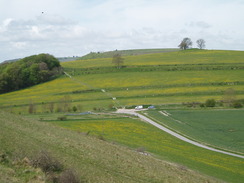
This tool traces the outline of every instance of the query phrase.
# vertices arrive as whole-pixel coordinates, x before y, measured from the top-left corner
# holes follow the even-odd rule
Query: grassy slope
[[[11,157],[16,157],[20,158],[27,157],[32,157],[41,150],[45,150],[49,152],[67,167],[70,167],[76,170],[81,177],[89,182],[208,182],[206,181],[216,182],[216,180],[211,179],[177,165],[175,165],[161,161],[149,156],[141,155],[126,148],[103,141],[97,139],[93,137],[86,136],[82,134],[58,128],[46,123],[42,123],[4,112],[0,112],[0,139],[1,153],[6,153]],[[26,182],[26,177],[20,173],[16,175],[15,170],[11,170],[0,162],[0,172],[6,172],[6,174],[1,174],[0,182],[4,182],[6,180],[13,180],[17,182]]]
[[[187,134],[191,138],[195,139],[204,143],[213,145],[218,148],[222,148],[231,151],[235,151],[244,154],[244,147],[243,140],[244,142],[243,129],[244,110],[166,110],[171,116],[166,116],[155,110],[156,111],[147,111],[146,113],[151,117],[161,123],[183,134]]]
[[[92,135],[102,136],[106,139],[118,143],[134,148],[138,148],[143,147],[147,151],[156,155],[158,158],[171,161],[177,163],[182,164],[188,167],[229,182],[240,182],[243,178],[243,173],[244,169],[243,164],[243,160],[239,158],[236,158],[202,149],[181,141],[148,124],[135,119],[121,118],[116,117],[110,118],[104,116],[104,118],[98,116],[96,119],[90,117],[86,118],[86,116],[71,117],[66,121],[58,121],[54,118],[42,116],[45,119],[49,119],[48,122],[69,129],[86,133],[88,132]],[[84,118],[82,119],[78,119],[72,120],[72,118]]]

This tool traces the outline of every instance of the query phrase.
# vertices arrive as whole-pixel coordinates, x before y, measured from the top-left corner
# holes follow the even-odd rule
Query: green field
[[[80,179],[85,180],[82,182],[126,182],[130,183],[147,182],[197,182],[201,183],[210,182],[221,182],[212,178],[193,171],[182,165],[171,163],[157,159],[152,156],[147,156],[140,154],[133,149],[117,145],[91,136],[60,128],[50,124],[29,119],[0,111],[0,147],[0,155],[6,155],[8,161],[5,162],[0,159],[0,182],[47,182],[47,176],[38,169],[34,169],[28,165],[23,163],[24,158],[32,159],[42,151],[47,151],[62,164],[64,165],[64,168],[70,168],[77,172]],[[241,179],[240,172],[235,170],[236,168],[230,165],[226,171],[231,173],[230,176],[237,176],[233,180]],[[230,159],[226,158],[239,166],[240,160],[233,158]],[[232,167],[234,172],[231,172]]]
[[[162,110],[158,111],[157,110],[144,112],[150,117],[151,117],[161,124],[166,126],[182,134],[186,134],[189,138],[194,139],[201,142],[201,143],[205,144],[230,151],[233,151],[244,155],[244,138],[243,134],[244,128],[243,124],[244,114],[244,110]],[[167,116],[164,115],[165,111],[170,114]]]
[[[111,96],[116,97],[120,102],[122,106],[137,104],[161,104],[166,103],[199,102],[203,102],[209,98],[214,98],[217,100],[222,100],[224,93],[229,87],[235,89],[236,93],[236,98],[240,99],[244,98],[244,84],[243,86],[244,79],[240,76],[244,75],[244,70],[226,71],[219,70],[217,71],[204,71],[156,72],[133,72],[125,73],[121,72],[117,73],[109,73],[89,75],[79,76],[75,77],[75,81],[65,77],[23,90],[9,93],[1,95],[0,102],[1,106],[12,106],[17,107],[20,105],[29,105],[31,101],[39,105],[39,112],[43,106],[39,104],[52,102],[59,103],[61,98],[68,95],[72,99],[73,103],[79,103],[84,106],[84,110],[91,110],[95,107],[108,108],[109,104],[113,103]],[[108,91],[109,95],[102,93],[101,89]],[[27,109],[23,107],[22,111],[27,111]]]
[[[27,113],[30,102],[35,104],[36,112],[41,112],[45,105],[51,102],[55,103],[56,109],[63,97],[69,96],[71,105],[82,105],[84,111],[91,110],[95,108],[108,109],[110,105],[116,105],[111,97],[116,97],[121,106],[127,106],[143,104],[153,105],[193,102],[203,102],[211,97],[217,100],[222,100],[226,90],[232,88],[235,92],[236,100],[244,98],[244,80],[242,76],[244,75],[244,52],[238,51],[219,51],[197,50],[187,51],[180,51],[149,54],[129,56],[125,56],[124,68],[118,70],[112,65],[111,58],[104,58],[66,62],[62,63],[64,70],[73,76],[73,79],[63,76],[55,80],[26,89],[18,91],[0,95],[0,105],[6,108],[10,111],[16,111],[16,113]],[[106,93],[101,92],[102,88],[108,92]]]
[[[43,120],[47,119],[46,123],[51,123],[58,126],[87,134],[97,136],[101,138],[117,144],[118,143],[122,145],[128,146],[134,149],[143,149],[161,159],[167,160],[179,164],[181,164],[191,169],[197,170],[211,176],[230,182],[237,182],[243,179],[243,160],[239,158],[236,158],[207,150],[188,144],[152,126],[137,119],[132,119],[119,116],[100,115],[76,116],[68,116],[68,120],[62,121],[57,120],[49,116],[42,115]]]

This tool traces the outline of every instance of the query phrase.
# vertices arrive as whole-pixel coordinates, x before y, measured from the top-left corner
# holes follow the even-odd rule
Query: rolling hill
[[[0,105],[12,111],[23,113],[27,112],[27,109],[30,104],[34,104],[37,112],[43,112],[43,108],[53,102],[56,110],[63,99],[68,96],[71,107],[81,105],[84,111],[96,109],[110,109],[111,106],[118,107],[141,105],[160,105],[190,103],[202,103],[212,98],[218,101],[223,100],[227,90],[231,88],[234,92],[234,99],[239,100],[244,99],[244,81],[243,77],[244,71],[244,52],[240,51],[193,50],[182,51],[148,54],[124,57],[124,64],[122,69],[117,69],[112,63],[111,58],[105,58],[82,60],[61,63],[64,69],[72,78],[64,76],[52,81],[23,90],[0,95]]]
[[[190,126],[185,127],[180,124],[169,124],[172,128],[176,130],[204,141],[205,140],[212,145],[242,153],[242,147],[237,147],[239,142],[228,145],[233,141],[240,139],[242,127],[240,120],[236,122],[235,127],[240,129],[235,133],[227,120],[224,125],[219,117],[224,116],[219,112],[217,117],[215,112],[205,108],[204,104],[207,99],[213,99],[217,101],[216,109],[220,110],[232,108],[232,102],[237,101],[243,105],[244,93],[244,51],[198,50],[194,49],[185,51],[173,50],[136,50],[120,52],[124,59],[123,67],[119,70],[112,63],[112,55],[117,51],[106,53],[93,53],[79,60],[61,63],[66,74],[54,80],[25,89],[0,95],[0,105],[2,110],[21,115],[17,116],[8,113],[2,112],[2,122],[1,145],[5,153],[18,151],[23,146],[26,151],[27,156],[31,156],[42,149],[48,149],[53,155],[61,160],[68,168],[71,164],[79,172],[80,176],[91,182],[96,182],[100,178],[105,182],[159,182],[163,180],[167,182],[193,182],[186,173],[186,181],[181,176],[182,172],[177,172],[179,179],[172,179],[170,174],[169,179],[156,174],[166,170],[160,170],[166,166],[160,164],[163,159],[180,165],[182,171],[192,169],[228,182],[240,182],[243,177],[243,160],[207,151],[182,142],[136,119],[132,119],[124,116],[116,116],[109,114],[117,108],[132,108],[138,105],[148,106],[153,105],[157,107],[157,112],[147,112],[152,117],[170,123],[174,120],[159,115],[161,110],[170,110],[174,117],[185,118]],[[215,136],[207,137],[198,133],[201,129],[194,130],[202,125],[190,125],[195,121],[189,116],[185,117],[184,114],[205,115],[210,114],[214,124],[208,124]],[[136,153],[130,151],[137,148],[146,149],[153,157],[142,155],[143,163]],[[211,138],[221,136],[232,133],[228,143],[221,142],[217,139],[211,144]],[[130,164],[134,159],[138,163],[126,172],[128,164],[124,167],[119,163],[126,162],[126,158]],[[112,159],[114,151],[121,154],[122,159]],[[192,176],[198,182],[202,182],[202,176],[197,173],[196,177]],[[140,170],[139,164],[148,172],[144,175]],[[232,115],[242,113],[242,109],[235,113],[228,111]],[[149,159],[157,156],[161,160]],[[23,114],[32,120],[21,117]],[[92,175],[87,171],[96,172]],[[79,152],[84,159],[80,159]],[[4,171],[8,168],[4,165]],[[88,171],[84,170],[87,165]],[[213,120],[218,117],[218,121]],[[223,134],[221,130],[226,130]],[[158,166],[156,162],[160,162]]]

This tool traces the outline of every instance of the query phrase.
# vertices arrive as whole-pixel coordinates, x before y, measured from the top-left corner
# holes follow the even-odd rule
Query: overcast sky
[[[57,57],[64,56],[80,56],[90,52],[107,51],[118,49],[163,48],[176,48],[184,37],[189,37],[193,42],[193,47],[196,47],[196,39],[203,38],[206,42],[206,49],[213,49],[244,50],[244,0],[136,0],[0,0],[0,62],[9,59],[20,58],[35,54],[44,53],[49,53]]]

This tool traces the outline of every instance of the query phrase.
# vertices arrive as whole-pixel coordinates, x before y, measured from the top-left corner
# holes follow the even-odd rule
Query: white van
[[[138,106],[137,107],[136,105],[135,110],[139,110],[143,109],[143,106],[141,105]]]

